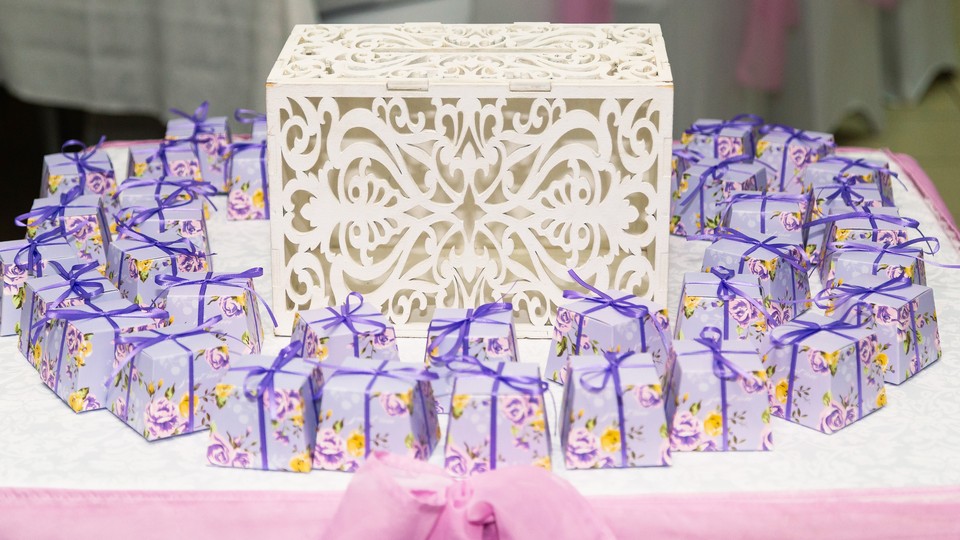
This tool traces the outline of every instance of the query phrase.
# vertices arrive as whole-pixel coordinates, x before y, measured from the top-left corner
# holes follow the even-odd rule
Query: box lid
[[[373,373],[354,373],[375,370],[379,368],[384,371],[401,370],[419,371],[424,369],[423,365],[419,364],[347,357],[333,369],[325,370],[325,374],[330,373],[324,384],[324,390],[353,391],[363,393],[374,378]],[[371,393],[402,393],[410,391],[415,385],[416,379],[401,372],[398,378],[390,376],[377,376],[370,389]]]
[[[674,342],[674,350],[676,354],[676,361],[681,370],[684,374],[713,372],[713,354],[707,346],[692,339],[682,339]],[[720,350],[724,359],[741,370],[748,372],[762,371],[764,370],[759,353],[754,345],[747,341],[741,340],[722,340]]]
[[[484,366],[494,371],[502,367],[502,376],[516,377],[525,382],[515,385],[520,388],[529,389],[536,395],[540,395],[540,370],[537,364],[513,362],[506,362],[502,363],[485,363]],[[471,374],[457,374],[454,381],[454,388],[453,393],[457,394],[478,395],[491,395],[496,378],[490,376]],[[497,395],[514,395],[525,394],[519,389],[501,382],[497,387]]]
[[[874,333],[862,327],[857,328],[845,328],[837,332],[818,331],[809,336],[797,341],[796,345],[807,345],[814,349],[827,352],[833,352],[853,344],[857,341],[864,340]],[[839,321],[811,311],[807,311],[793,320],[771,330],[769,336],[781,338],[792,331],[804,329],[803,322],[814,323],[818,325],[837,324]]]
[[[720,280],[718,276],[708,272],[688,272],[684,274],[683,291],[688,296],[713,298],[717,297],[717,290]],[[758,279],[756,275],[738,273],[728,280],[729,284],[735,286],[751,298],[757,299],[762,298]]]
[[[633,353],[621,362],[618,369],[618,373],[621,384],[621,389],[625,391],[628,386],[655,385],[661,384],[657,369],[650,353]],[[583,355],[581,356],[571,356],[569,360],[569,371],[566,379],[571,382],[574,377],[578,378],[586,376],[588,385],[583,387],[593,392],[600,392],[593,389],[601,385],[604,377],[603,370],[609,366],[609,361],[602,355]]]

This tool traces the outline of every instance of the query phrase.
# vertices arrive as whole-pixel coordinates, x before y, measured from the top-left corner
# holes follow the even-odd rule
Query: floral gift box
[[[697,339],[677,341],[666,407],[669,424],[670,447],[674,451],[765,451],[773,449],[773,438],[770,423],[770,408],[766,385],[766,373],[756,348],[744,342],[721,340],[718,328],[704,330]]]
[[[225,190],[229,193],[227,203],[227,219],[232,220],[258,220],[270,218],[269,205],[268,177],[266,171],[266,140],[258,141],[248,141],[232,143],[227,149],[226,180]]]
[[[126,231],[134,231],[153,238],[158,234],[170,231],[194,244],[199,250],[206,254],[211,254],[209,239],[205,217],[203,203],[197,200],[181,200],[165,199],[155,206],[136,206],[121,209],[114,217],[119,226],[117,237],[123,238],[127,237]]]
[[[545,370],[546,379],[562,384],[566,382],[569,357],[597,355],[605,351],[616,352],[645,352],[650,354],[659,375],[663,376],[663,370],[670,347],[668,311],[649,301],[643,300],[625,291],[602,291],[585,282],[571,270],[569,274],[573,280],[589,291],[585,294],[575,291],[564,291],[564,297],[576,300],[568,305],[558,307],[553,336]]]
[[[796,245],[800,248],[805,247],[807,240],[807,230],[803,225],[809,221],[812,209],[810,194],[800,194],[769,192],[757,193],[741,192],[732,194],[722,220],[723,226],[739,230],[751,236],[764,237],[775,235],[782,240]]]
[[[450,367],[457,373],[453,385],[453,395],[446,433],[444,460],[446,472],[456,477],[465,477],[511,465],[533,465],[551,469],[551,445],[544,398],[547,383],[541,380],[538,367],[534,364],[511,362],[483,363],[472,361],[456,361]]]
[[[211,258],[201,251],[193,244],[171,231],[150,237],[131,231],[130,237],[116,240],[109,245],[107,254],[106,277],[114,283],[125,298],[142,306],[150,306],[162,290],[162,286],[156,283],[156,277],[164,275],[176,275],[187,272],[199,272],[212,271]]]
[[[720,226],[725,201],[732,193],[744,191],[760,191],[766,188],[766,170],[758,164],[746,161],[746,157],[742,156],[721,160],[706,158],[691,166],[678,176],[677,184],[671,187],[671,218],[670,233],[680,236],[699,234],[708,234]]]
[[[42,277],[45,270],[51,262],[58,262],[69,267],[80,262],[73,246],[68,244],[61,235],[62,231],[51,231],[39,235],[33,239],[0,242],[0,271],[2,271],[3,285],[0,295],[0,337],[17,334],[17,327],[22,315],[21,311],[26,297],[26,283],[28,276]]]
[[[117,341],[123,335],[159,327],[166,324],[168,315],[160,310],[144,311],[124,300],[110,300],[89,304],[83,304],[65,308],[49,309],[48,314],[54,322],[44,340],[45,344],[39,352],[40,360],[38,369],[42,380],[50,388],[76,413],[103,408],[106,384],[113,370],[119,366],[124,357],[126,348]]]
[[[96,261],[100,264],[105,263],[104,242],[103,233],[98,219],[99,197],[95,195],[81,195],[77,189],[57,196],[35,199],[31,211],[17,217],[17,224],[27,227],[27,238],[34,238],[39,234],[62,228],[66,232],[65,240],[73,244],[80,259],[86,261]]]
[[[857,210],[841,209],[836,209],[832,215],[811,222],[811,226],[822,222],[827,224],[827,232],[824,239],[823,253],[821,260],[826,258],[837,243],[867,241],[880,243],[887,246],[902,244],[910,239],[910,231],[918,231],[919,222],[911,218],[901,217],[897,208],[889,207],[863,207]]]
[[[210,210],[210,198],[217,193],[215,188],[208,183],[187,178],[165,177],[158,177],[145,179],[129,179],[122,184],[114,195],[110,197],[103,197],[100,202],[103,221],[115,229],[116,219],[109,220],[105,219],[120,214],[122,209],[135,206],[148,207],[158,207],[165,202],[167,207],[175,203],[189,202],[195,200],[203,202],[203,218],[209,218]],[[113,230],[114,236],[117,231]]]
[[[832,218],[824,218],[832,215],[858,211],[863,208],[874,208],[887,205],[878,189],[876,184],[866,184],[845,183],[823,186],[817,186],[813,188],[813,211],[811,217],[811,223],[805,227],[808,231],[808,241],[806,245],[806,251],[810,259],[811,264],[818,265],[822,263],[822,258],[825,254],[824,245]]]
[[[903,276],[890,279],[877,276],[862,276],[854,282],[832,281],[818,296],[818,302],[824,304],[828,316],[841,317],[850,322],[861,324],[876,334],[878,345],[876,361],[884,370],[884,381],[896,385],[902,383],[939,359],[942,354],[933,290],[926,286],[913,284],[909,279]]]
[[[886,206],[894,206],[891,178],[897,176],[888,167],[888,163],[880,160],[868,159],[855,159],[835,155],[831,155],[821,159],[817,162],[809,164],[802,172],[803,184],[814,188],[847,185],[873,185],[884,201]]]
[[[76,264],[68,268],[53,260],[49,265],[49,271],[46,276],[26,279],[24,301],[20,320],[16,329],[19,351],[37,368],[47,332],[54,321],[46,316],[50,309],[75,306],[95,300],[99,302],[123,299],[113,284],[99,273],[96,262]]]
[[[127,160],[128,164],[127,179],[124,183],[131,181],[130,179],[154,179],[162,177],[174,177],[182,179],[204,180],[201,171],[200,161],[197,156],[196,152],[189,141],[181,141],[165,140],[158,143],[148,143],[129,146]]]
[[[214,388],[216,407],[208,407],[210,436],[206,453],[208,464],[222,467],[297,472],[309,472],[312,468],[314,447],[316,442],[318,409],[323,376],[316,364],[296,357],[300,344],[295,342],[283,348],[276,358],[258,355],[242,355],[230,358],[230,367]]]
[[[171,326],[186,328],[204,325],[212,317],[218,317],[217,322],[211,324],[211,329],[228,337],[227,345],[233,354],[261,354],[263,338],[263,325],[259,305],[263,304],[272,319],[272,314],[264,299],[255,291],[253,279],[263,275],[263,268],[252,268],[240,273],[185,273],[157,276],[156,281],[161,290],[155,301],[156,306],[169,312],[173,320]],[[295,335],[294,341],[300,341]]]
[[[674,191],[679,184],[679,180],[683,173],[694,164],[703,159],[703,156],[696,152],[690,150],[686,148],[677,141],[674,141],[673,145],[671,165],[671,185]]]
[[[314,469],[354,472],[372,452],[381,451],[407,456],[420,460],[428,460],[440,438],[440,429],[430,381],[437,376],[424,370],[423,366],[398,362],[353,358],[345,358],[325,380],[313,462]]]
[[[209,325],[195,328],[163,328],[119,336],[118,352],[122,359],[113,370],[107,386],[105,401],[112,413],[144,438],[151,441],[208,429],[211,419],[211,410],[225,405],[224,389],[218,384],[229,368],[230,354],[223,337],[211,332]]]
[[[451,358],[458,359],[466,355],[482,362],[518,362],[516,342],[512,319],[513,305],[508,303],[499,302],[485,304],[473,309],[436,308],[428,329],[425,362],[431,372],[436,373],[440,378],[432,383],[434,391],[439,398],[437,402],[439,412],[448,412],[450,392],[450,373],[445,364]]]
[[[61,153],[46,155],[43,161],[41,192],[42,197],[52,196],[67,192],[76,187],[84,194],[100,196],[112,194],[116,188],[116,182],[113,166],[107,153],[100,148],[105,139],[101,139],[97,145],[88,149],[82,142],[74,140],[67,141],[62,145]]]
[[[704,329],[714,327],[719,328],[723,339],[744,341],[756,350],[772,322],[768,320],[758,279],[753,274],[736,274],[725,267],[714,267],[708,272],[685,272],[676,324],[676,338],[683,340],[699,336]]]
[[[756,159],[767,166],[769,177],[769,190],[776,191],[798,193],[809,191],[811,186],[805,185],[802,173],[806,166],[833,154],[835,149],[835,142],[832,134],[797,129],[782,125],[768,125],[760,128],[761,137],[756,146]]]
[[[568,384],[564,388],[560,442],[567,469],[615,468],[670,465],[671,458],[660,378],[649,354],[630,352],[621,353],[606,352],[602,355],[580,356],[571,361]]]
[[[303,343],[301,355],[305,358],[323,362],[332,357],[337,361],[351,357],[381,360],[400,361],[394,330],[382,313],[374,306],[364,303],[362,295],[353,291],[347,298],[344,304],[338,308],[329,308],[299,312],[295,316],[291,340]]]
[[[795,315],[804,311],[809,306],[804,300],[810,298],[810,285],[804,258],[801,251],[794,245],[775,236],[755,238],[734,229],[723,229],[719,240],[708,246],[704,255],[702,266],[704,272],[718,266],[734,270],[737,273],[745,273],[752,274],[758,278],[765,306],[770,316],[770,324],[774,326],[791,319]]]
[[[883,367],[878,358],[880,345],[875,333],[868,329],[813,313],[807,312],[784,325],[772,330],[760,352],[765,369],[771,411],[773,415],[828,434],[836,432],[886,405]]]
[[[167,122],[165,139],[169,141],[185,141],[191,144],[199,160],[202,180],[210,183],[221,192],[225,192],[225,179],[224,175],[225,163],[223,151],[231,142],[230,132],[226,117],[208,117],[208,102],[203,102],[191,115],[175,109],[170,110],[179,117],[171,119]]]
[[[701,119],[697,120],[681,134],[681,144],[690,150],[709,158],[723,159],[743,155],[753,157],[757,128],[763,123],[762,119],[753,115],[741,114],[727,121],[715,119]]]
[[[926,285],[924,250],[915,244],[927,241],[922,237],[897,245],[889,246],[875,242],[845,242],[836,244],[827,258],[819,267],[821,283],[826,283],[832,280],[858,283],[863,276],[878,276],[890,278],[906,277],[917,285]]]

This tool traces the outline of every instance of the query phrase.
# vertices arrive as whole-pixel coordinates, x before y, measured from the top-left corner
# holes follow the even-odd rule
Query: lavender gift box
[[[230,132],[226,117],[207,117],[208,104],[205,102],[191,115],[174,109],[170,110],[181,117],[169,120],[166,127],[165,139],[171,141],[186,141],[190,142],[199,160],[202,180],[210,183],[221,192],[225,192],[225,186],[223,149],[230,143]]]
[[[21,318],[21,312],[26,296],[25,283],[30,276],[42,277],[49,264],[54,261],[71,266],[79,261],[75,249],[60,236],[63,231],[49,231],[29,240],[19,240],[0,242],[0,270],[3,276],[2,294],[0,294],[0,336],[16,335],[16,328]]]
[[[192,243],[201,251],[206,254],[211,254],[203,203],[196,200],[177,200],[165,199],[156,206],[136,206],[121,209],[114,217],[119,224],[117,238],[123,238],[127,237],[126,231],[134,231],[153,238],[158,234],[170,231]]]
[[[128,165],[127,180],[135,178],[151,179],[162,177],[173,177],[198,180],[203,180],[200,163],[195,150],[189,141],[179,141],[165,140],[158,143],[149,143],[130,146],[128,150]]]
[[[309,472],[312,468],[314,447],[316,442],[319,394],[323,384],[323,375],[316,365],[296,357],[296,348],[288,346],[284,348],[276,358],[258,355],[243,355],[231,358],[231,365],[213,391],[217,399],[216,407],[208,408],[210,437],[206,453],[208,464],[222,467],[299,472]]]
[[[449,408],[450,374],[446,366],[447,358],[458,358],[468,356],[483,362],[518,362],[515,334],[512,321],[512,305],[508,303],[488,303],[473,309],[438,308],[434,310],[433,318],[428,328],[425,362],[431,372],[436,373],[440,378],[432,383],[435,394],[441,398],[437,400],[439,412],[447,412]]]
[[[106,277],[114,283],[124,297],[141,306],[150,306],[162,290],[162,286],[156,283],[156,277],[163,275],[176,275],[187,272],[212,271],[211,259],[190,242],[171,231],[149,237],[132,232],[130,238],[118,239],[109,245],[107,254]]]
[[[266,171],[266,140],[258,142],[238,142],[230,145],[227,157],[225,190],[229,193],[227,203],[227,220],[257,220],[270,219],[268,195],[268,177]]]
[[[446,433],[444,459],[446,471],[454,477],[464,477],[512,465],[533,465],[551,469],[551,445],[544,398],[547,383],[541,381],[537,365],[513,362],[479,363],[462,362],[466,367],[457,369],[457,375],[454,380],[452,403]]]
[[[61,153],[44,155],[42,175],[41,197],[47,197],[70,191],[73,187],[79,187],[81,193],[100,196],[112,194],[116,188],[116,182],[112,164],[106,152],[100,149],[100,144],[88,149],[79,141],[69,141],[63,145]]]
[[[40,355],[47,333],[53,322],[46,314],[51,309],[80,305],[89,301],[103,302],[123,299],[113,284],[99,273],[96,262],[77,264],[67,268],[52,260],[48,266],[49,271],[46,276],[26,279],[24,301],[20,320],[17,324],[18,348],[35,368],[39,366]]]
[[[725,200],[733,193],[743,191],[761,191],[766,188],[767,171],[759,164],[748,162],[743,156],[724,160],[706,158],[691,166],[678,177],[678,183],[671,188],[671,218],[670,233],[680,236],[701,233],[706,234],[720,226]]]
[[[699,335],[706,328],[717,327],[721,332],[724,340],[744,341],[756,350],[772,322],[768,320],[758,279],[753,274],[736,274],[727,268],[715,267],[708,272],[685,272],[677,314],[676,339],[691,339]]]
[[[113,216],[119,213],[123,208],[137,206],[153,207],[160,206],[164,201],[168,201],[168,205],[174,202],[188,202],[194,200],[203,201],[203,218],[209,218],[210,208],[208,202],[210,197],[217,194],[216,189],[208,183],[187,178],[163,177],[129,179],[121,185],[113,196],[101,198],[101,211],[104,216]]]
[[[826,304],[828,316],[841,317],[852,323],[863,324],[865,328],[875,333],[878,343],[876,363],[884,369],[884,381],[893,384],[901,384],[939,359],[942,354],[933,290],[926,286],[913,284],[908,278],[902,277],[890,279],[876,276],[862,276],[854,283],[831,282],[818,297]]]
[[[383,314],[374,306],[364,303],[361,295],[355,292],[348,295],[345,303],[339,308],[329,308],[297,312],[294,320],[291,341],[299,341],[304,344],[300,353],[304,358],[325,362],[329,357],[337,361],[351,357],[396,361],[400,360],[394,329]]]
[[[705,157],[723,159],[740,155],[753,156],[757,129],[762,123],[762,119],[752,115],[739,115],[728,121],[716,119],[701,119],[697,120],[681,134],[681,143],[688,149],[698,153]]]
[[[802,172],[803,184],[814,188],[844,185],[872,185],[880,195],[886,206],[894,206],[891,178],[896,175],[888,168],[888,163],[879,160],[863,159],[853,159],[835,155],[822,158],[817,162],[809,164]]]
[[[772,330],[760,353],[765,368],[771,411],[773,415],[825,433],[834,433],[886,405],[883,368],[877,360],[879,344],[876,335],[870,330],[817,314],[808,312],[790,322]]]
[[[59,195],[35,200],[30,211],[18,217],[16,222],[27,227],[27,238],[34,238],[40,234],[61,228],[66,231],[65,239],[74,245],[77,256],[83,261],[96,261],[100,264],[105,263],[104,239],[98,218],[99,202],[100,198],[95,195],[81,195],[78,190]]]
[[[703,259],[703,270],[708,271],[714,267],[720,266],[742,273],[753,274],[758,278],[765,306],[770,316],[769,323],[774,326],[789,320],[809,307],[804,300],[810,298],[810,289],[809,278],[799,249],[787,242],[783,242],[777,237],[770,236],[762,240],[750,237],[732,229],[726,229],[721,239],[708,246]]]
[[[219,383],[229,368],[230,355],[223,338],[210,331],[208,326],[189,329],[177,328],[165,328],[134,333],[120,337],[119,353],[124,359],[113,370],[105,396],[105,402],[112,413],[136,432],[150,441],[206,430],[211,422],[211,410],[224,406],[226,391]]]
[[[888,278],[896,278],[905,276],[915,284],[926,285],[924,251],[918,247],[913,247],[920,238],[899,245],[889,246],[875,242],[846,242],[835,245],[826,259],[819,267],[821,284],[833,280],[857,283],[863,276],[884,276]]]
[[[569,382],[564,389],[560,441],[567,469],[615,468],[670,465],[671,458],[660,378],[649,354],[627,352],[573,357],[570,363]]]
[[[564,297],[578,299],[567,305],[558,307],[553,336],[545,370],[546,379],[562,384],[566,381],[568,358],[575,356],[600,355],[603,351],[624,352],[632,351],[649,353],[659,375],[663,375],[670,346],[668,311],[651,302],[622,291],[600,291],[571,273],[572,278],[589,291],[586,295],[575,291],[565,291]]]
[[[874,208],[887,205],[875,184],[836,184],[825,186],[814,186],[813,196],[814,206],[811,218],[812,223],[806,227],[808,231],[808,241],[806,247],[806,251],[813,265],[818,265],[822,263],[822,258],[825,254],[824,245],[829,226],[832,222],[830,218],[824,219],[825,216],[858,211],[864,208]]]
[[[325,470],[354,472],[373,451],[383,451],[427,461],[436,446],[440,435],[440,429],[430,380],[435,376],[425,371],[422,366],[397,362],[354,358],[346,358],[332,371],[323,388],[321,415],[317,428],[317,441],[313,458],[314,467]]]
[[[151,329],[166,324],[167,314],[159,310],[144,311],[124,300],[112,300],[49,310],[48,314],[54,322],[45,339],[46,345],[40,352],[39,372],[42,380],[76,413],[103,408],[105,386],[112,371],[123,359],[125,349],[116,342],[122,335]]]
[[[828,230],[825,240],[825,252],[830,250],[833,243],[853,241],[869,241],[881,243],[885,245],[898,245],[909,240],[909,230],[918,230],[919,222],[910,218],[901,217],[897,208],[889,207],[869,207],[853,211],[846,209],[838,210],[831,216]]]
[[[773,438],[770,423],[770,406],[765,382],[766,374],[756,348],[744,342],[720,340],[717,328],[702,331],[696,340],[677,341],[671,369],[670,389],[666,405],[666,412],[669,423],[670,446],[673,451],[767,451],[773,449]]]
[[[161,290],[155,301],[157,306],[169,312],[173,320],[172,326],[186,328],[204,325],[212,317],[219,317],[218,322],[211,324],[212,329],[229,337],[227,344],[233,354],[261,354],[263,338],[263,324],[259,308],[260,303],[266,305],[264,300],[254,289],[253,278],[262,276],[262,268],[254,268],[240,273],[186,273],[158,276],[156,280]],[[300,341],[295,335],[293,341]],[[297,354],[302,356],[302,350]]]
[[[761,137],[756,146],[756,159],[767,166],[769,170],[769,190],[774,191],[801,193],[809,190],[810,186],[804,184],[801,173],[806,166],[832,154],[835,148],[833,134],[801,130],[781,125],[767,125],[760,129]]]
[[[774,235],[783,240],[803,248],[807,242],[807,229],[803,225],[809,222],[813,205],[809,194],[799,194],[768,192],[760,193],[743,193],[733,193],[722,220],[723,226],[739,230],[751,236],[762,237]]]

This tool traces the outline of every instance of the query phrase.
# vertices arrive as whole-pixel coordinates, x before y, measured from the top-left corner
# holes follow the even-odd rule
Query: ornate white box
[[[506,25],[307,25],[295,27],[267,81],[268,144],[272,240],[273,301],[282,334],[289,333],[295,311],[339,304],[353,290],[384,309],[402,335],[423,335],[434,306],[469,307],[506,296],[516,306],[519,336],[546,337],[564,288],[572,288],[568,268],[599,287],[633,291],[640,296],[666,302],[673,82],[659,25],[563,25],[522,23]]]

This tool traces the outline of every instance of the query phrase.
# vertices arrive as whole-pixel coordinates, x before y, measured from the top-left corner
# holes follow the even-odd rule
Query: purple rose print
[[[25,267],[14,264],[4,265],[3,278],[3,289],[5,293],[16,293],[19,288],[27,280],[27,275]]]
[[[279,442],[285,445],[289,445],[291,439],[281,430],[283,429],[279,429],[274,432],[274,439]]]
[[[876,242],[889,246],[898,245],[901,240],[899,231],[887,230],[878,230],[874,232]]]
[[[770,427],[766,427],[761,434],[761,444],[760,449],[762,450],[769,451],[774,449],[773,438],[773,432]]]
[[[580,340],[578,352],[582,355],[588,353],[593,350],[592,344],[591,344],[589,336],[583,335]]]
[[[594,434],[582,427],[579,427],[570,432],[566,449],[565,450],[565,457],[567,462],[571,467],[580,468],[590,468],[596,465],[599,451],[599,440]]]
[[[127,258],[127,274],[128,278],[133,279],[137,279],[139,276],[139,272],[137,267],[136,262],[133,258]]]
[[[672,459],[671,448],[669,440],[664,440],[660,448],[660,464],[666,466],[672,465]]]
[[[127,407],[126,402],[124,397],[121,396],[116,398],[113,404],[113,409],[120,418],[126,419],[127,411]]]
[[[207,459],[210,464],[224,466],[229,466],[232,460],[230,445],[216,434],[212,434],[210,443],[207,449]]]
[[[79,330],[74,325],[67,325],[65,341],[66,341],[66,347],[68,352],[71,356],[75,356],[79,352],[83,337]]]
[[[313,466],[323,470],[339,470],[344,463],[345,451],[345,444],[342,438],[334,430],[327,428],[318,433],[313,459]]]
[[[47,386],[52,388],[54,385],[54,375],[50,365],[45,361],[40,362],[39,371],[42,380]]]
[[[799,167],[809,162],[810,156],[810,152],[807,147],[797,144],[791,144],[788,150],[788,155],[792,163],[798,167]]]
[[[501,396],[499,400],[504,417],[514,425],[522,425],[528,415],[530,408],[527,397],[523,396]]]
[[[746,327],[754,317],[754,307],[745,299],[740,297],[736,297],[729,301],[729,312],[731,317],[742,327]]]
[[[904,274],[904,267],[897,265],[891,265],[886,268],[885,273],[887,277],[892,279],[895,278],[901,278]]]
[[[897,324],[899,319],[898,311],[894,308],[887,306],[877,305],[875,308],[875,317],[878,323],[887,326],[892,326]]]
[[[202,254],[194,255],[190,255],[178,254],[176,259],[177,261],[177,267],[179,271],[186,272],[196,272],[203,271],[206,267],[205,258]]]
[[[318,344],[318,338],[317,334],[309,329],[305,332],[303,356],[306,358],[312,358],[316,355]]]
[[[858,342],[859,362],[864,365],[869,365],[874,362],[875,356],[874,357],[875,350],[874,335]]]
[[[134,349],[134,344],[130,343],[121,343],[115,345],[114,350],[113,368],[119,367],[121,363],[125,361],[130,352]]]
[[[219,305],[222,313],[228,318],[235,318],[243,316],[244,312],[243,307],[236,297],[228,296],[224,296],[219,298]]]
[[[197,237],[203,235],[203,223],[199,220],[182,220],[180,223],[180,233],[182,237],[189,238]]]
[[[687,411],[683,411],[674,418],[673,424],[670,430],[670,438],[675,449],[683,451],[687,451],[696,450],[700,444],[702,432],[702,425],[698,418]]]
[[[239,468],[250,468],[252,464],[252,459],[250,453],[245,451],[237,450],[232,458],[231,466]]]
[[[757,393],[762,391],[765,392],[766,388],[763,382],[756,375],[751,374],[748,376],[738,378],[741,387],[746,393],[751,394]]]
[[[396,343],[395,331],[392,328],[388,328],[375,336],[374,335],[373,344],[374,349],[378,350],[389,349],[395,347]]]
[[[763,261],[759,259],[748,259],[747,264],[747,268],[749,272],[757,276],[762,280],[769,279],[770,275]]]
[[[723,159],[743,154],[743,141],[740,137],[717,136],[717,159]]]
[[[278,421],[282,421],[300,405],[300,396],[298,390],[278,390],[273,392],[273,406],[270,410],[272,418]]]
[[[223,136],[219,134],[209,134],[200,134],[197,138],[199,145],[198,145],[201,152],[209,156],[218,156],[220,151],[225,145],[225,140]]]
[[[445,462],[444,467],[447,472],[454,476],[462,477],[468,475],[470,471],[470,459],[460,451],[456,446],[451,445],[446,448]]]
[[[653,316],[653,320],[657,327],[666,332],[669,327],[669,319],[667,314],[661,311],[658,311]]]
[[[825,433],[832,433],[841,429],[847,424],[847,413],[841,405],[835,402],[831,402],[822,412],[820,418],[820,430]]]
[[[495,358],[510,357],[512,353],[510,339],[508,338],[497,338],[486,340],[486,348],[488,357]]]
[[[229,216],[235,219],[246,219],[250,213],[252,208],[252,203],[251,199],[247,194],[240,190],[231,190],[228,197],[228,212]]]
[[[64,218],[65,230],[73,236],[78,241],[82,242],[87,240],[94,235],[96,228],[96,222],[87,216],[75,216]]]
[[[226,351],[221,348],[212,348],[204,351],[204,358],[210,367],[215,370],[219,370],[228,367],[229,361],[229,357]]]
[[[557,319],[555,323],[555,330],[561,334],[565,334],[571,330],[574,323],[574,315],[570,310],[559,308],[557,314]]]
[[[829,371],[830,369],[826,362],[822,352],[815,350],[810,350],[808,354],[808,358],[811,368],[814,373],[824,373]]]
[[[85,188],[84,192],[88,194],[93,194],[102,195],[112,191],[114,183],[112,179],[101,173],[95,172],[86,172]]]
[[[144,413],[144,418],[147,429],[151,436],[155,438],[162,438],[171,436],[176,430],[179,425],[179,420],[177,407],[165,397],[161,397],[148,404]]]
[[[199,164],[193,159],[187,160],[170,160],[168,166],[172,176],[183,178],[197,178],[200,174]]]
[[[407,406],[401,398],[396,393],[381,393],[379,397],[379,401],[385,412],[390,416],[402,416],[408,414]]]
[[[661,395],[650,387],[650,385],[639,385],[634,388],[635,396],[640,405],[645,408],[650,408],[658,406],[661,404]]]
[[[802,223],[798,214],[791,212],[785,212],[779,215],[779,220],[785,231],[797,231],[801,229]]]
[[[771,302],[769,308],[768,307],[769,322],[772,327],[779,326],[788,321],[784,316],[784,311],[782,305],[777,302]]]

